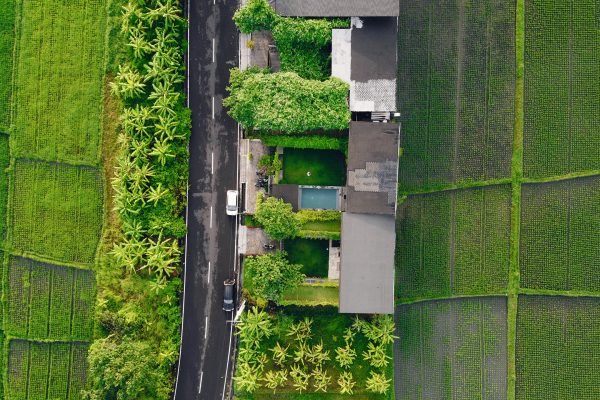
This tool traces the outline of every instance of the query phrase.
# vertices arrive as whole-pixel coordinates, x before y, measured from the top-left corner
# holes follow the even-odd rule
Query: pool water
[[[339,209],[338,199],[339,197],[338,193],[339,193],[338,189],[322,188],[314,188],[300,187],[300,201],[299,208],[304,209]]]

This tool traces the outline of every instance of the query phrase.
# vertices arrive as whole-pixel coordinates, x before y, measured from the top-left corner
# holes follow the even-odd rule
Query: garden
[[[289,261],[294,264],[298,264],[302,265],[301,271],[308,277],[327,278],[328,273],[329,247],[329,240],[308,239],[297,238],[284,241],[284,248],[287,252]]]
[[[317,186],[344,186],[346,181],[346,165],[344,156],[341,152],[333,150],[325,150],[303,149],[285,148],[283,156],[283,178],[280,183],[285,184],[314,185]]]

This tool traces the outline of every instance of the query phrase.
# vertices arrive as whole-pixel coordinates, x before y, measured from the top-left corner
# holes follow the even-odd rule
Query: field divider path
[[[444,185],[432,187],[427,187],[417,190],[399,191],[399,197],[411,195],[427,194],[432,193],[451,191],[463,189],[480,188],[484,187],[493,186],[503,185],[512,183],[512,178],[500,178],[502,179],[497,179],[481,181],[467,181]],[[600,171],[597,172],[600,174]]]
[[[524,66],[525,48],[524,44],[525,36],[525,0],[517,0],[516,7],[515,31],[516,45],[515,116],[513,150],[511,166],[512,174],[511,234],[510,245],[510,259],[508,289],[507,332],[507,359],[508,363],[507,390],[507,400],[516,400],[516,357],[517,323],[518,294],[520,286],[520,262],[519,257],[520,251],[521,199],[521,191],[523,172],[523,142],[524,120]]]

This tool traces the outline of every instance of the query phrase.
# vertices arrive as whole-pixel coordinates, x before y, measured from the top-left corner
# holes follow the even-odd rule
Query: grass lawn
[[[303,230],[318,231],[337,232],[341,232],[341,219],[336,221],[310,221],[303,224],[301,228]]]
[[[327,240],[301,239],[294,239],[284,241],[284,248],[287,253],[290,263],[303,265],[302,272],[309,277],[321,277],[326,278],[328,274],[329,246]]]
[[[327,287],[323,286],[307,285],[302,284],[296,288],[287,292],[284,294],[282,304],[286,305],[290,304],[315,305],[331,305],[338,306],[339,302],[339,287],[335,286]]]
[[[332,150],[295,149],[286,148],[283,157],[283,179],[280,183],[308,185],[335,186],[344,186],[346,181],[346,166],[344,156],[341,152]],[[306,175],[310,172],[310,176]]]

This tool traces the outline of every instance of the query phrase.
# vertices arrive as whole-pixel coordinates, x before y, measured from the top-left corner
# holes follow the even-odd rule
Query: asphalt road
[[[190,142],[190,168],[187,216],[188,230],[185,260],[185,284],[183,312],[182,344],[174,398],[178,400],[206,399],[215,400],[226,398],[229,391],[228,384],[232,366],[231,357],[232,314],[222,311],[223,281],[234,276],[237,261],[235,255],[237,218],[225,215],[225,202],[226,190],[237,188],[238,138],[238,127],[221,106],[229,76],[229,68],[238,65],[238,34],[232,19],[233,13],[237,7],[237,0],[190,0],[189,8],[188,99],[192,114],[192,134]]]

